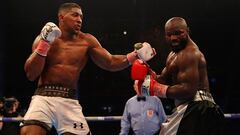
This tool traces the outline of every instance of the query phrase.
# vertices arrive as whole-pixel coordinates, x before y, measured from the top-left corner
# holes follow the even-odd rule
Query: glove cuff
[[[37,47],[34,52],[35,52],[41,56],[42,56],[46,57],[48,52],[50,48],[50,47],[49,43],[43,40],[40,40],[37,46]]]
[[[133,65],[131,64],[137,59],[137,55],[136,51],[135,51],[128,53],[126,56],[129,63],[129,65]]]
[[[167,92],[167,90],[169,86],[167,85],[162,84],[155,82],[153,85],[154,96],[155,95],[163,98],[167,98],[166,94]]]

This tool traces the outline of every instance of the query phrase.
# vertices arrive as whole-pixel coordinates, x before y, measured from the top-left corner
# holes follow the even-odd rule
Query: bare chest
[[[69,65],[77,65],[82,63],[86,61],[87,57],[87,52],[89,47],[80,42],[79,43],[67,42],[63,42],[59,41],[52,45],[47,58],[48,64],[52,65],[56,64]]]
[[[167,66],[166,64],[167,71],[171,74],[176,74],[178,70],[178,65],[177,67],[178,63],[178,55],[175,53],[171,54],[170,54],[167,60],[167,64],[166,62]]]

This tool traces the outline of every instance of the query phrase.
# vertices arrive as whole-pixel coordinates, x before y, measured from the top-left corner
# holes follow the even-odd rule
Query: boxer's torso
[[[50,84],[60,85],[64,87],[72,88],[76,89],[77,88],[77,84],[80,73],[86,64],[88,58],[87,53],[90,45],[86,40],[85,34],[82,34],[71,40],[61,39],[63,38],[56,39],[54,43],[52,44],[47,57],[45,66],[39,80],[39,85],[43,85]]]
[[[206,90],[209,91],[209,87],[207,73],[206,65],[206,61],[203,54],[200,51],[196,45],[192,42],[191,41],[190,45],[186,46],[186,48],[185,48],[179,52],[175,53],[176,52],[171,52],[168,57],[166,65],[167,71],[168,73],[166,74],[170,75],[172,85],[178,84],[182,82],[181,78],[183,78],[180,76],[184,76],[184,73],[180,73],[180,71],[179,67],[181,67],[184,62],[186,57],[193,57],[194,60],[196,58],[198,68],[192,68],[195,69],[196,76],[194,76],[198,78],[197,86],[198,84],[198,89]],[[183,65],[186,66],[193,66],[189,64],[190,65]],[[188,55],[191,54],[190,56]]]

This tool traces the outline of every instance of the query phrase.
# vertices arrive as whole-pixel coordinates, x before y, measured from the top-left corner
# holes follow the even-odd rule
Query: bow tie
[[[142,101],[140,100],[145,101],[146,101],[146,97],[144,96],[138,96],[137,99],[137,101]]]

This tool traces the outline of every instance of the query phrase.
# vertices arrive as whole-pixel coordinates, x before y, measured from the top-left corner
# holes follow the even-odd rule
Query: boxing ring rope
[[[123,116],[88,116],[86,117],[85,117],[87,121],[117,121],[121,120],[121,117]],[[19,122],[23,121],[23,117],[2,117],[1,119],[0,117],[0,122]]]
[[[120,121],[122,117],[123,116],[88,116],[86,117],[85,117],[87,121],[90,121],[88,122],[93,121]],[[19,122],[23,121],[23,118],[21,117],[2,117],[1,119],[0,117],[0,122]],[[228,113],[223,115],[226,117],[224,118],[229,119],[240,119],[240,113]]]

